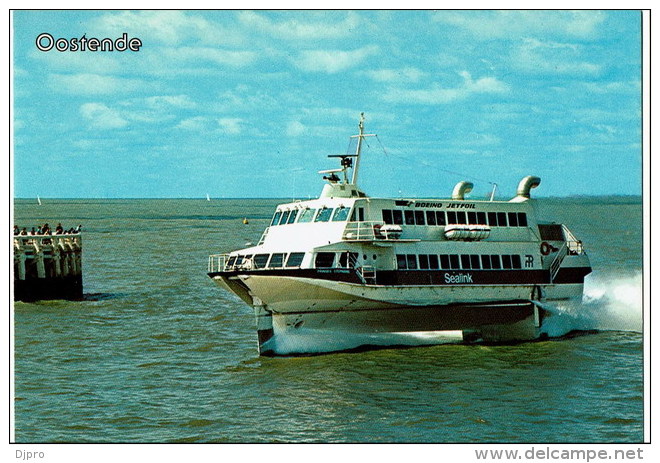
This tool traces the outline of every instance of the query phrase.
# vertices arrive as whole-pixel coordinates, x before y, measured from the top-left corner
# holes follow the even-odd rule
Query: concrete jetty
[[[19,301],[31,301],[53,299],[80,300],[83,296],[82,271],[82,241],[81,232],[51,235],[14,235],[14,300]]]

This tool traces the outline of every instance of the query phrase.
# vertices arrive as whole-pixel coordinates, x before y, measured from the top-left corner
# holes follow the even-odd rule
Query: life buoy
[[[545,242],[542,242],[540,247],[540,251],[542,255],[546,256],[549,255],[552,249],[552,247],[549,243]]]
[[[380,224],[374,224],[373,226],[374,236],[377,238],[382,238],[384,237],[382,233],[381,234],[381,229],[382,225]]]

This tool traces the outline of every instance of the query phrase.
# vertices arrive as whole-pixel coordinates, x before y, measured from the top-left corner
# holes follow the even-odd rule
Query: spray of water
[[[594,275],[587,278],[582,303],[551,306],[543,305],[552,315],[545,320],[542,326],[542,331],[552,337],[561,336],[576,330],[612,330],[638,332],[642,331],[643,310],[642,299],[642,272],[633,275],[623,276],[602,276]]]
[[[279,333],[275,330],[275,335],[263,348],[271,349],[279,355],[283,355],[304,353],[308,354],[344,351],[366,346],[416,346],[433,345],[462,342],[462,331],[426,332],[367,333],[358,333],[320,330],[301,328],[294,331],[289,330],[285,333]]]

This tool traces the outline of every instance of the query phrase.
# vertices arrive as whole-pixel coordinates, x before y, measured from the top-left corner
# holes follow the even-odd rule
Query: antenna
[[[373,134],[363,134],[365,117],[363,111],[360,115],[360,119],[358,127],[359,129],[359,134],[351,137],[352,138],[357,138],[357,144],[355,156],[355,164],[352,175],[351,183],[357,186],[357,181],[359,166],[360,157],[363,138],[368,137],[373,137],[377,135]]]
[[[320,171],[318,172],[322,174],[328,173],[332,174],[331,177],[323,178],[333,183],[339,182],[339,178],[335,174],[342,172],[344,179],[344,184],[348,184],[348,180],[347,169],[352,168],[351,184],[356,185],[358,175],[360,155],[361,153],[363,138],[368,137],[375,137],[375,134],[364,134],[364,111],[360,115],[360,120],[358,125],[359,131],[358,135],[354,135],[349,138],[357,138],[357,146],[354,154],[349,154],[327,155],[331,158],[340,158],[341,169],[335,169]]]
[[[497,188],[497,184],[496,183],[492,183],[493,185],[493,187],[490,198],[490,201],[493,201],[494,199],[495,193]]]

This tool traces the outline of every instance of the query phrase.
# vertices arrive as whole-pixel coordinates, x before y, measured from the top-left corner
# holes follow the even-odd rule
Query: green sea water
[[[584,242],[595,272],[587,278],[582,312],[554,318],[556,337],[546,341],[508,345],[445,345],[299,357],[259,358],[252,309],[214,284],[206,274],[208,254],[230,251],[257,242],[279,200],[236,199],[216,200],[47,200],[15,200],[15,224],[24,227],[61,222],[67,228],[83,224],[84,300],[14,303],[14,441],[19,443],[308,442],[378,442],[627,443],[644,441],[644,402],[642,304],[642,210],[640,198],[540,199],[542,216],[566,224]]]

